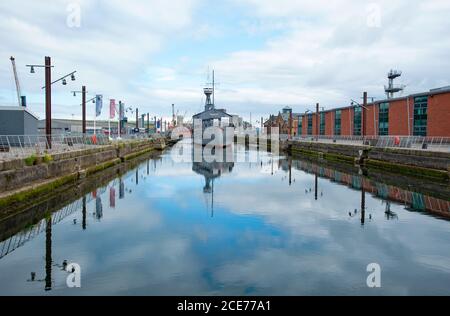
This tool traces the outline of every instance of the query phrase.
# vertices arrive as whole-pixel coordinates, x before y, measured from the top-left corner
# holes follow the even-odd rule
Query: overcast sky
[[[169,117],[174,102],[180,114],[192,115],[202,109],[204,100],[202,90],[207,80],[208,69],[215,69],[217,83],[216,105],[248,119],[251,112],[254,119],[277,112],[285,105],[293,106],[295,112],[303,112],[317,102],[326,108],[349,105],[351,98],[358,99],[364,90],[377,99],[383,98],[387,72],[392,68],[402,70],[403,75],[398,82],[407,85],[405,93],[420,92],[450,84],[450,0],[385,0],[369,3],[364,1],[300,0],[135,0],[0,0],[0,105],[16,105],[15,89],[9,56],[16,57],[21,86],[32,111],[44,118],[43,69],[38,69],[31,75],[25,65],[31,63],[42,64],[45,56],[52,56],[54,78],[77,69],[77,80],[65,86],[55,84],[53,92],[53,117],[80,117],[80,97],[75,98],[69,93],[85,84],[91,94],[103,94],[105,99],[115,98],[152,115]],[[93,105],[87,114],[93,117],[94,111]],[[101,117],[107,118],[106,108]]]

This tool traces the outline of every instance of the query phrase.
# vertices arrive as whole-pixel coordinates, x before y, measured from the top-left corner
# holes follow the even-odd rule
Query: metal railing
[[[118,142],[124,142],[148,139],[153,139],[163,137],[163,135],[155,134],[149,134],[127,134],[123,135],[119,138],[115,137],[110,137],[104,134],[98,134],[94,135],[90,134],[71,134],[49,135],[0,135],[0,161],[15,159],[20,159],[29,157],[33,155],[38,156],[42,156],[46,154],[52,155],[53,154],[85,149],[108,145]]]
[[[47,154],[63,153],[64,152],[96,147],[111,144],[107,135],[69,135],[63,134],[61,135],[0,135],[0,160],[5,160],[28,157],[32,155],[41,156]]]
[[[322,135],[318,137],[313,135],[308,136],[296,136],[291,138],[292,140],[306,142],[314,142],[331,143],[355,145],[363,145],[384,148],[398,148],[420,150],[446,152],[450,152],[450,137],[434,137],[412,136],[336,136],[326,136]]]

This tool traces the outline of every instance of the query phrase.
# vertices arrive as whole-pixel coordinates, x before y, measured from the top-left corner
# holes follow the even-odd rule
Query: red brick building
[[[297,134],[301,136],[317,135],[332,136],[407,136],[450,137],[450,87],[446,87],[408,96],[377,101],[367,104],[364,108],[358,105],[333,109],[319,112],[319,128],[316,128],[316,113],[301,114],[297,115],[298,119]]]

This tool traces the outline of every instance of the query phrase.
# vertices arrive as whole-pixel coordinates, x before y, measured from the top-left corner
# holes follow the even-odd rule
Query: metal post
[[[289,162],[288,160],[289,166],[289,186],[293,185],[292,184],[292,158],[289,158]]]
[[[315,173],[315,199],[317,202],[318,198],[318,175],[316,171]]]
[[[364,180],[361,176],[361,225],[364,225],[365,223],[365,191],[364,184]]]
[[[118,139],[121,139],[121,135],[122,131],[121,132],[122,125],[121,127],[122,123],[122,118],[123,120],[122,116],[123,108],[122,101],[119,101],[119,108],[118,125]]]
[[[288,139],[292,139],[292,112],[290,112],[289,117],[289,126]]]
[[[47,56],[45,58],[45,97],[46,103],[45,101],[46,107],[45,111],[46,113],[46,131],[48,147],[50,150],[52,146],[51,139],[52,130],[51,117],[51,58]]]
[[[319,139],[319,103],[317,103],[316,106],[316,140],[318,143]]]
[[[82,86],[82,134],[85,135],[86,133],[86,87],[84,86]]]
[[[367,92],[364,92],[363,95],[363,107],[361,113],[362,113],[361,117],[362,125],[362,133],[363,141],[366,134],[365,114],[365,112],[367,108]]]
[[[138,108],[136,108],[136,129],[139,129],[139,118],[138,114],[139,112]]]

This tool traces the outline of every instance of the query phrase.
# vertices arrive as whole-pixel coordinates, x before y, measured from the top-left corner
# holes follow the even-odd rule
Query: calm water
[[[214,295],[308,295],[319,294],[368,295],[391,294],[406,295],[429,294],[450,294],[450,222],[442,217],[431,216],[435,210],[444,214],[450,212],[448,201],[403,190],[300,160],[291,160],[262,153],[257,155],[262,162],[217,164],[197,163],[174,163],[168,151],[159,158],[143,162],[140,166],[85,196],[86,210],[83,214],[83,199],[73,202],[47,218],[0,243],[0,295],[55,295],[123,294]],[[64,260],[81,265],[81,289],[69,289],[66,285],[67,272],[62,269]],[[378,263],[382,269],[381,289],[369,289],[366,284],[368,273],[366,269],[369,263]],[[240,148],[240,156],[256,154],[254,149],[247,152]]]

